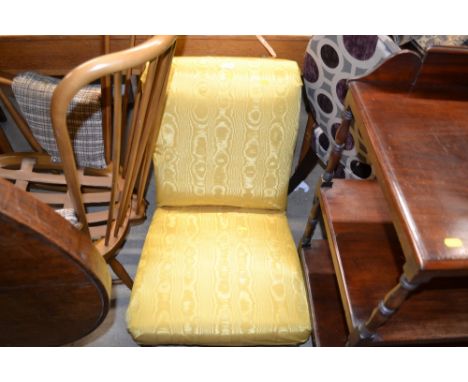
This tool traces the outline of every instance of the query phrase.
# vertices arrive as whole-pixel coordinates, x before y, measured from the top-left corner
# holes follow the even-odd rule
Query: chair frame
[[[134,282],[116,258],[117,252],[125,238],[130,223],[140,221],[145,218],[146,204],[144,197],[148,180],[152,154],[155,146],[164,109],[167,85],[172,58],[175,50],[176,36],[156,36],[137,46],[120,52],[104,55],[85,62],[68,73],[58,85],[52,97],[51,108],[52,125],[62,162],[53,164],[49,155],[43,152],[31,153],[11,153],[0,156],[0,177],[14,181],[15,185],[25,190],[31,187],[31,183],[39,185],[51,192],[31,192],[39,199],[48,204],[75,209],[81,230],[94,240],[96,247],[117,275],[130,289]],[[86,168],[78,170],[66,122],[68,105],[79,90],[93,81],[107,78],[102,94],[103,104],[112,118],[106,118],[103,112],[103,133],[106,134],[106,124],[113,140],[108,137],[111,149],[109,166],[102,170]],[[126,129],[130,76],[142,73],[146,64],[146,80],[138,85],[130,128]],[[105,204],[105,210],[94,212],[87,211],[88,206]],[[121,145],[126,130],[128,131],[128,145]],[[114,92],[113,103],[108,96],[113,83]],[[121,89],[124,84],[125,90],[123,97]]]

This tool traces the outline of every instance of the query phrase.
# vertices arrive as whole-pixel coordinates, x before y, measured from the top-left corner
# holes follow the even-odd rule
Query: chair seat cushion
[[[311,329],[305,286],[298,255],[284,213],[219,207],[177,207],[158,209],[153,218],[142,253],[127,313],[128,329],[137,343],[150,345],[167,344],[230,345],[281,345],[302,343],[308,339]]]

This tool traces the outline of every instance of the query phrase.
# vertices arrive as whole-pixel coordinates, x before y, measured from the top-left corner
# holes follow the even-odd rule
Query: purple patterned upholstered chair
[[[327,36],[313,36],[309,42],[306,51],[303,72],[307,107],[315,121],[315,125],[308,123],[308,129],[313,129],[311,143],[312,149],[323,163],[327,162],[334,143],[334,138],[341,121],[344,108],[344,101],[347,91],[347,80],[365,75],[372,71],[390,56],[399,51],[399,47],[387,36],[355,36],[351,35],[343,36],[329,35]],[[366,179],[374,177],[372,169],[366,162],[366,149],[358,132],[351,127],[350,133],[347,138],[339,166],[334,173],[336,177]],[[300,180],[296,178],[295,185],[305,178],[312,168],[308,168]],[[311,135],[311,131],[306,131],[306,135]],[[290,182],[290,192],[294,189]],[[303,147],[303,151],[310,147]],[[301,158],[305,157],[302,152]]]

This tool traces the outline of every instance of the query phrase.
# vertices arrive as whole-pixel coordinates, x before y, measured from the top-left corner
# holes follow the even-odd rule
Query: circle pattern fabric
[[[328,35],[326,36],[315,36],[309,41],[306,51],[304,65],[304,81],[307,98],[315,119],[317,126],[314,131],[314,148],[319,158],[326,163],[333,148],[336,131],[341,121],[345,98],[347,91],[347,80],[365,75],[374,70],[387,58],[400,50],[390,37],[381,35],[365,36],[356,36],[350,35],[344,36]],[[350,134],[346,141],[341,160],[340,166],[335,175],[348,178],[367,179],[374,177],[373,169],[367,164],[367,151],[359,132],[351,125]]]

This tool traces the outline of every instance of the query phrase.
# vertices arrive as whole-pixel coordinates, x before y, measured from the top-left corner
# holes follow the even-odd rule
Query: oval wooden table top
[[[108,311],[111,286],[111,280],[107,265],[89,239],[46,205],[27,193],[0,178],[0,346],[53,346],[67,344],[84,336],[96,328],[104,319]]]

